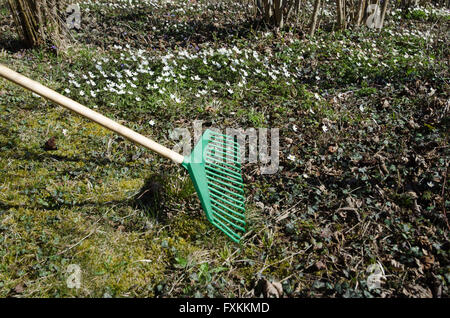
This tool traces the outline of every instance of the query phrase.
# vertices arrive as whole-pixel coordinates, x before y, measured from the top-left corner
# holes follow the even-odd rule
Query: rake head
[[[210,130],[206,130],[190,155],[186,156],[182,165],[188,170],[208,220],[235,242],[239,242],[241,236],[245,231],[246,224],[245,219],[244,197],[243,182],[241,174],[241,157],[239,144],[229,136],[220,134]]]

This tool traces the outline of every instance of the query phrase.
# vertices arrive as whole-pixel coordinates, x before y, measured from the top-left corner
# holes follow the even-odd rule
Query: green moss
[[[175,237],[183,238],[185,240],[191,240],[202,235],[204,235],[209,228],[208,223],[206,219],[203,215],[200,217],[194,217],[179,213],[170,225],[171,229],[171,234]]]

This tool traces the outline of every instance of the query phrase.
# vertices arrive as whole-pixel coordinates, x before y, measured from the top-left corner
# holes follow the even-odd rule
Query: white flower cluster
[[[250,80],[260,78],[269,81],[283,80],[287,85],[291,85],[297,77],[297,71],[292,72],[289,65],[285,63],[278,65],[272,64],[267,56],[263,56],[255,50],[239,48],[235,46],[228,48],[224,47],[217,49],[208,48],[194,52],[183,50],[168,53],[162,56],[148,55],[144,50],[134,50],[128,44],[124,47],[115,44],[110,57],[102,57],[94,61],[94,67],[76,81],[74,74],[69,73],[69,82],[81,96],[86,96],[85,91],[88,91],[90,97],[95,98],[101,91],[118,95],[139,95],[134,100],[142,101],[142,94],[155,93],[166,96],[176,103],[181,103],[182,100],[176,92],[182,84],[189,87],[190,92],[194,89],[193,96],[201,98],[222,92],[231,96],[238,92],[245,91]]]

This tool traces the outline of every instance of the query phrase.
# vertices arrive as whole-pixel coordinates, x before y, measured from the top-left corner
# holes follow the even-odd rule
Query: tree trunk
[[[274,0],[274,18],[275,26],[282,28],[284,23],[282,5],[283,7],[283,0]]]
[[[58,15],[59,12],[65,12],[61,10],[67,2],[63,0],[8,0],[9,7],[14,18],[18,32],[23,39],[27,46],[32,47],[42,46],[48,44],[60,47],[63,45],[63,34],[65,29],[61,19]]]
[[[362,22],[364,15],[364,11],[366,3],[366,0],[361,0],[359,1],[359,5],[357,11],[357,12],[354,23],[355,23],[356,26],[359,26]]]
[[[315,30],[316,30],[317,22],[321,4],[321,0],[315,0],[314,9],[311,21],[310,28],[310,33],[309,33],[311,37],[314,36]]]
[[[345,29],[346,25],[346,20],[344,8],[344,0],[336,0],[337,16],[337,20],[339,29]]]
[[[269,23],[278,28],[282,28],[286,22],[289,18],[292,12],[298,13],[301,1],[299,0],[256,0],[256,5],[267,23]]]
[[[380,24],[379,28],[381,29],[383,26],[385,18],[386,13],[389,0],[384,0],[381,11]]]

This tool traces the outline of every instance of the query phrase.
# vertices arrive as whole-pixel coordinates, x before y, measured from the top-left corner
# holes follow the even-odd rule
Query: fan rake
[[[241,157],[239,145],[235,138],[215,132],[211,130],[206,130],[192,152],[190,156],[185,158],[182,165],[188,170],[200,199],[203,208],[209,221],[223,232],[234,241],[238,242],[241,236],[240,233],[245,232],[245,215],[243,181],[241,175]]]

